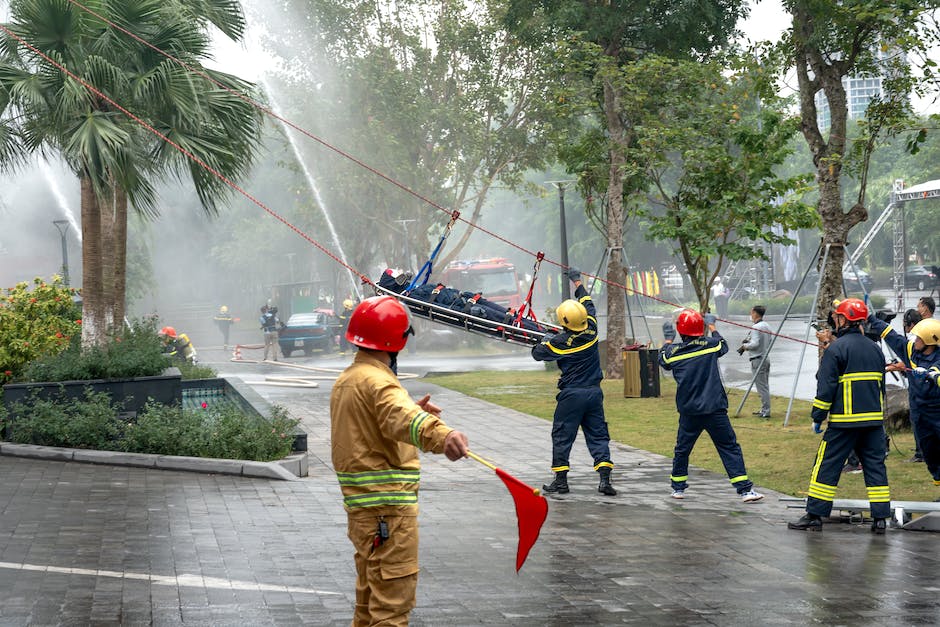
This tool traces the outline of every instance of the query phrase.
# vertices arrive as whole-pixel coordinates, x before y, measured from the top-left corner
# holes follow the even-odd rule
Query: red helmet
[[[170,326],[165,326],[160,330],[159,335],[166,336],[175,339],[177,335],[176,329]]]
[[[676,329],[680,335],[693,337],[704,336],[704,317],[697,311],[690,309],[685,309],[679,313],[676,322]]]
[[[387,295],[368,298],[362,301],[351,314],[345,337],[351,343],[363,348],[397,353],[405,347],[408,334],[413,332],[407,310],[396,298]]]
[[[861,300],[857,298],[848,298],[839,302],[834,313],[843,315],[849,321],[862,321],[867,319],[868,315],[868,309],[865,303]]]

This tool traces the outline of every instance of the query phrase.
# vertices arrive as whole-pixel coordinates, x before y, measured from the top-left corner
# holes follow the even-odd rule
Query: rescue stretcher
[[[536,323],[544,330],[535,331],[499,321],[482,318],[400,294],[371,283],[377,295],[391,295],[407,306],[413,314],[430,321],[464,329],[465,331],[509,343],[530,346],[534,346],[542,342],[546,333],[555,334],[562,332],[560,326],[540,322]]]
[[[935,516],[940,515],[940,502],[904,501],[891,500],[890,505],[892,516],[898,526],[907,528],[912,522],[905,519],[905,513],[917,513]],[[870,507],[870,501],[863,499],[833,499],[833,510],[839,510],[854,513],[869,511]],[[788,508],[805,508],[806,498],[784,496],[779,499],[786,503]]]

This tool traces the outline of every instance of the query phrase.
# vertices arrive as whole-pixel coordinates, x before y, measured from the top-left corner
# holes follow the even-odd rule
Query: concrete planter
[[[163,374],[156,376],[121,379],[20,383],[3,385],[3,401],[6,409],[12,417],[15,403],[27,401],[34,394],[43,399],[83,399],[87,388],[97,392],[104,392],[110,394],[112,401],[121,405],[123,412],[137,414],[149,400],[164,404],[180,403],[182,396],[181,372],[176,368],[168,368]]]

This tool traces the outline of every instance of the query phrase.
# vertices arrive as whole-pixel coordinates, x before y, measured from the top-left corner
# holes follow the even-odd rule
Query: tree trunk
[[[127,250],[127,194],[115,186],[114,195],[113,244],[111,264],[112,268],[111,272],[113,281],[113,300],[108,303],[112,311],[111,319],[115,329],[122,329],[126,310],[126,272]]]
[[[83,271],[82,276],[82,344],[87,347],[101,344],[106,336],[102,272],[101,223],[100,207],[91,180],[85,175],[80,176],[81,194],[82,248]]]
[[[607,248],[609,252],[607,273],[608,289],[607,310],[608,314],[607,327],[607,335],[606,378],[623,379],[623,368],[621,348],[624,344],[625,334],[625,298],[630,296],[617,287],[626,284],[625,269],[622,263],[623,253],[623,169],[628,141],[619,113],[620,109],[619,95],[610,81],[605,79],[604,84],[604,111],[607,123],[607,127],[613,146],[609,153],[610,162],[609,171],[607,228]]]

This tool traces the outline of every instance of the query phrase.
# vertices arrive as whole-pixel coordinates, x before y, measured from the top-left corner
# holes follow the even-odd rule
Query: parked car
[[[907,266],[905,274],[905,287],[909,289],[915,289],[920,290],[931,289],[938,285],[938,276],[935,272],[933,266],[929,267],[921,265]]]
[[[310,313],[298,313],[291,315],[286,324],[280,328],[278,340],[281,351],[285,357],[289,357],[295,350],[302,350],[306,356],[311,356],[314,350],[320,350],[326,353],[330,352],[336,344],[336,339],[343,325],[331,310],[324,310],[320,309]]]

